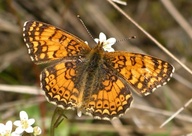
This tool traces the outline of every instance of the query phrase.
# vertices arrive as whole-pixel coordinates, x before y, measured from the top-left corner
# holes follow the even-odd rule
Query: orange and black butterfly
[[[150,56],[137,53],[131,53],[123,51],[108,52],[104,47],[109,44],[102,40],[97,40],[98,44],[94,48],[90,48],[87,43],[79,38],[65,31],[45,23],[34,21],[29,21],[24,23],[23,32],[24,40],[28,49],[31,60],[37,64],[52,62],[54,63],[43,70],[40,76],[41,86],[44,91],[47,98],[50,102],[65,109],[76,109],[94,117],[95,118],[108,120],[123,115],[128,110],[133,99],[131,93],[132,88],[140,94],[147,95],[153,92],[157,88],[163,85],[165,85],[172,75],[174,71],[174,67],[167,62],[157,58]]]

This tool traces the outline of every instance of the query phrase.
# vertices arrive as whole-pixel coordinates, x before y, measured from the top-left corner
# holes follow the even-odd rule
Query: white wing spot
[[[31,55],[30,57],[33,62],[34,60],[34,59]]]
[[[29,48],[30,47],[28,43],[26,43],[26,46]]]
[[[29,48],[28,50],[28,54],[31,54],[31,50]]]

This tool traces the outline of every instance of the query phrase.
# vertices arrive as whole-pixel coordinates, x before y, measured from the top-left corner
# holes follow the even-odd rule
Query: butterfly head
[[[107,39],[105,34],[101,32],[99,35],[99,38],[96,38],[94,39],[97,44],[102,47],[104,51],[111,52],[113,52],[116,51],[112,48],[112,44],[113,46],[116,42],[116,39],[115,38],[111,38]]]

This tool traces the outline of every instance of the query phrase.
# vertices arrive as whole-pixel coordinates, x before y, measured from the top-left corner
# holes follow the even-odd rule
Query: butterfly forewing
[[[64,58],[81,56],[82,57],[90,51],[90,47],[83,41],[77,37],[67,32],[55,27],[48,24],[43,23],[35,21],[29,21],[24,23],[23,32],[24,40],[27,46],[29,55],[30,55],[32,61],[36,63],[40,63]]]
[[[132,85],[136,90],[139,94],[147,95],[154,91],[157,88],[163,85],[165,85],[172,75],[174,71],[174,67],[167,62],[164,61],[151,56],[139,54],[138,53],[118,52],[110,52],[112,53],[107,53],[105,54],[106,64],[107,65],[112,68],[123,76],[126,81]]]

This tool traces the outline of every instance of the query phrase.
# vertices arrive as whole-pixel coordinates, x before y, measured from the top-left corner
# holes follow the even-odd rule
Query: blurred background
[[[172,58],[163,51],[142,32],[113,7],[107,0],[77,0],[59,0],[55,1],[51,0],[32,0],[28,1],[24,0],[0,0],[0,122],[4,123],[8,120],[19,120],[19,111],[24,110],[28,113],[30,118],[35,118],[36,124],[41,127],[43,131],[42,135],[49,135],[51,119],[56,106],[49,103],[45,99],[39,86],[39,75],[42,69],[48,65],[36,65],[30,60],[27,49],[23,41],[22,32],[23,22],[30,20],[36,20],[51,24],[67,31],[77,36],[86,41],[93,43],[93,40],[82,25],[77,17],[79,15],[94,38],[98,37],[100,32],[104,32],[109,37],[115,37],[118,41],[113,47],[117,50],[142,53],[154,56],[170,62],[176,69],[172,79],[164,86],[158,89],[152,94],[143,98],[133,92],[134,101],[129,111],[122,117],[112,122],[106,121],[95,120],[88,116],[84,115],[81,117],[76,117],[76,111],[66,110],[63,112],[69,119],[64,119],[55,131],[55,136],[81,136],[85,135],[96,136],[115,136],[117,135],[124,136],[128,135],[133,136],[146,136],[186,135],[192,133],[192,104],[188,104],[183,111],[167,124],[163,128],[159,128],[160,125],[192,98],[192,75],[185,70]],[[183,63],[192,69],[192,40],[190,24],[192,23],[192,1],[188,0],[176,0],[172,1],[172,6],[178,10],[174,15],[170,14],[171,6],[164,1],[171,2],[168,0],[134,0],[136,1],[127,0],[127,5],[117,5],[135,20],[140,25]],[[188,29],[183,29],[184,25],[181,18],[177,21],[174,19],[181,16],[189,25]],[[132,36],[136,36],[136,39],[127,39]],[[93,47],[96,45],[92,44],[89,46]]]

